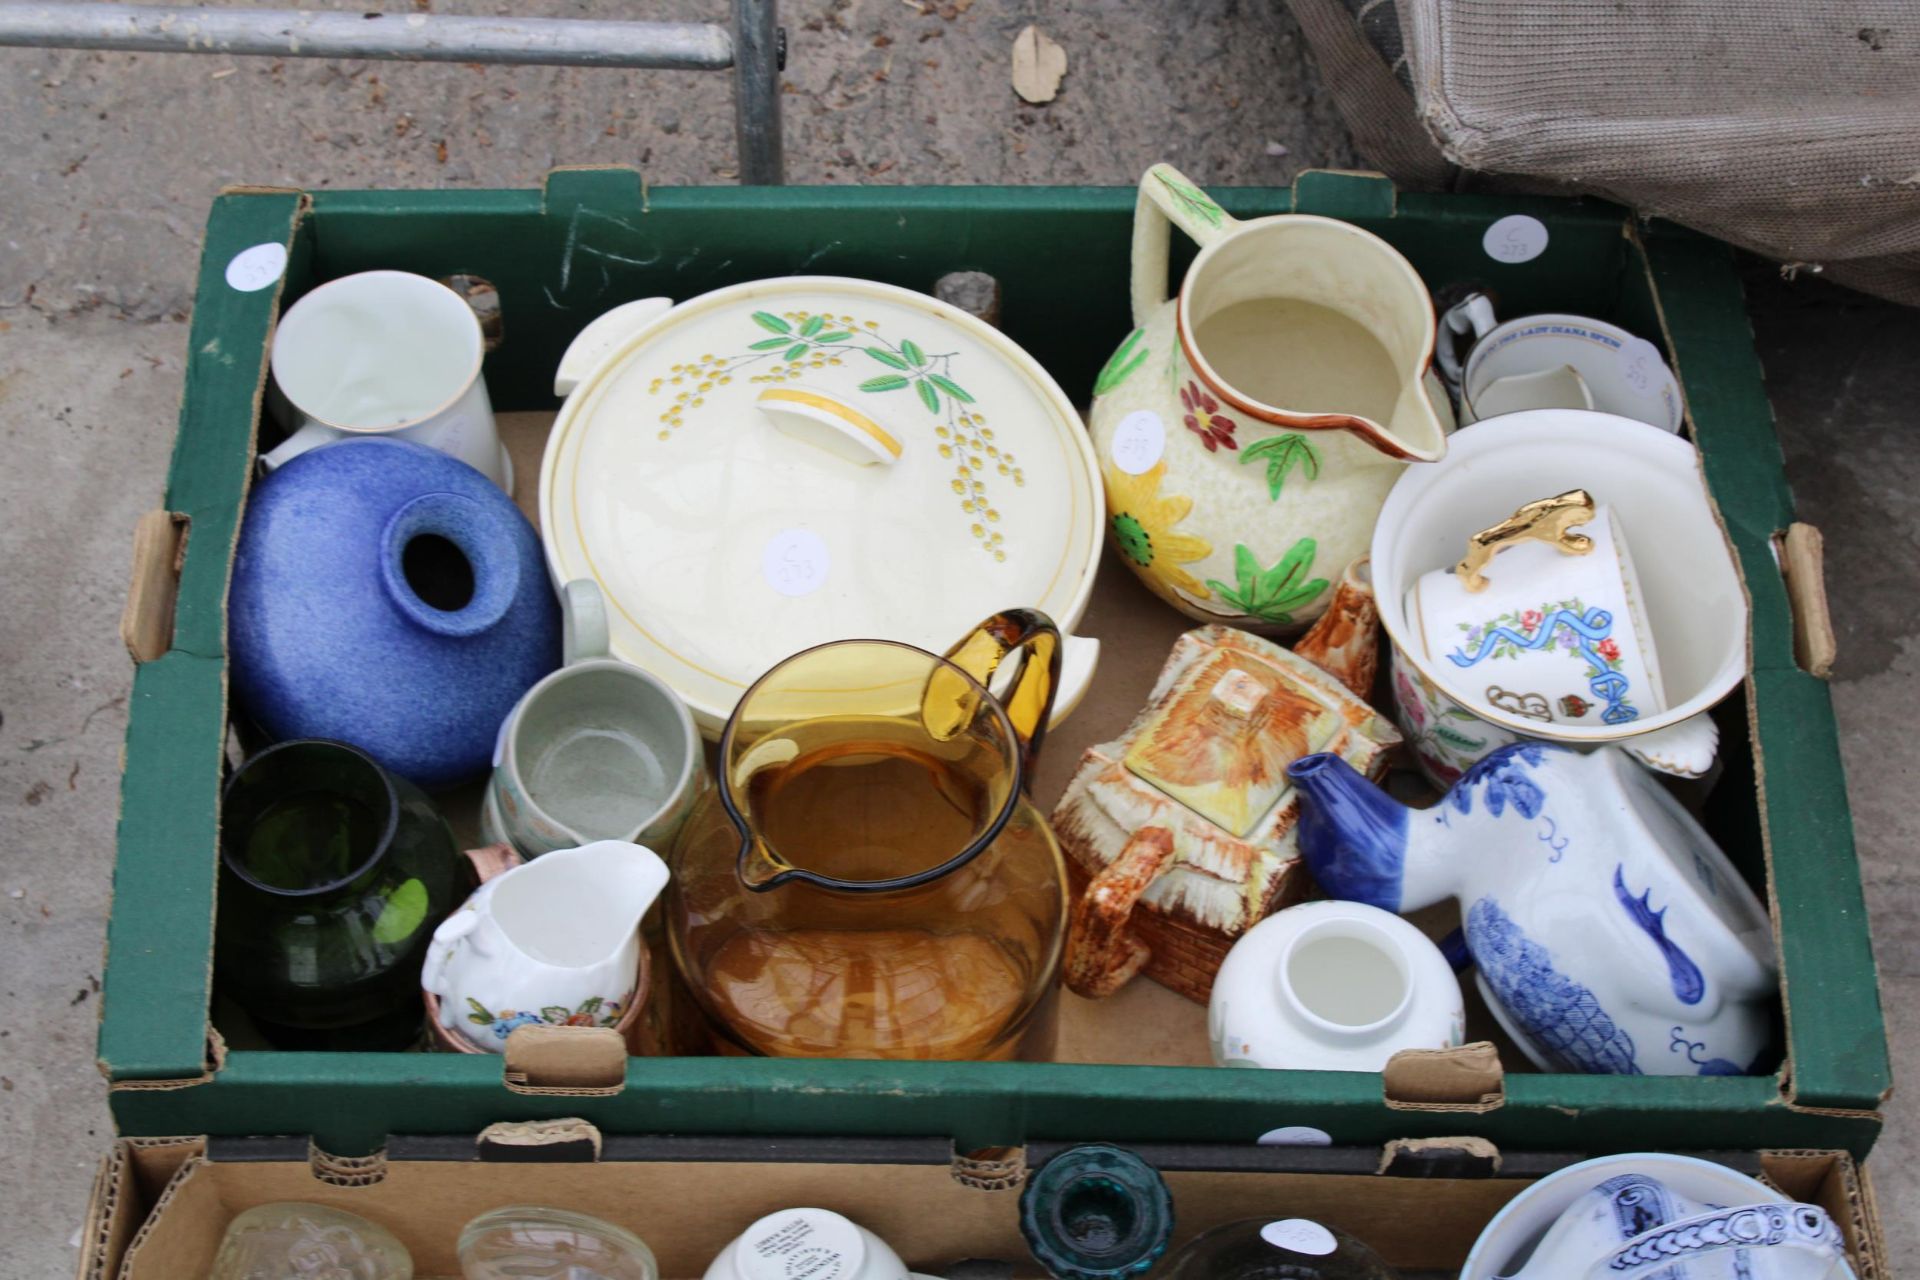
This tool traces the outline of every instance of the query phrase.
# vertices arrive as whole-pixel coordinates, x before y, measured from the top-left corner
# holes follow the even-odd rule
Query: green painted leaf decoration
[[[809,345],[801,341],[789,347],[782,358],[788,361],[792,361],[798,359],[806,353]]]
[[[411,936],[423,922],[429,905],[428,894],[421,880],[412,878],[399,885],[388,894],[371,931],[373,940],[384,945],[393,945]]]
[[[1164,170],[1156,169],[1153,176],[1172,194],[1179,205],[1212,227],[1219,227],[1225,217],[1224,211],[1203,191],[1169,176]]]
[[[773,333],[788,334],[792,332],[792,327],[786,320],[765,311],[757,311],[752,314],[752,319],[763,328]]]
[[[1144,329],[1135,329],[1115,352],[1099,373],[1094,386],[1094,396],[1104,395],[1116,388],[1148,358],[1149,350],[1139,344],[1144,335]]]
[[[1231,586],[1214,579],[1206,584],[1236,608],[1263,621],[1279,625],[1292,623],[1294,611],[1310,603],[1330,586],[1325,578],[1307,579],[1317,552],[1317,542],[1311,538],[1301,538],[1272,568],[1262,569],[1252,551],[1243,544],[1237,544],[1235,550],[1236,584]]]
[[[806,337],[812,337],[820,332],[826,325],[826,316],[816,314],[808,318],[804,323],[800,331],[800,335]]]
[[[852,336],[851,331],[837,331],[818,335],[814,340],[817,345],[822,345],[842,341]]]
[[[924,366],[927,362],[927,358],[923,350],[910,340],[903,340],[900,345],[901,354],[915,367]]]
[[[1318,477],[1320,466],[1319,457],[1303,434],[1290,433],[1266,438],[1247,445],[1240,450],[1240,462],[1244,464],[1264,458],[1271,500],[1279,500],[1286,476],[1297,467],[1309,481]]]
[[[544,1006],[541,1011],[542,1019],[551,1025],[564,1025],[570,1016],[570,1011],[564,1006]]]
[[[789,337],[781,336],[763,340],[750,344],[750,350],[760,351],[769,350],[785,346],[789,343]]]
[[[1435,737],[1457,748],[1465,750],[1477,750],[1485,745],[1485,739],[1472,738],[1445,725],[1437,725],[1434,730]]]
[[[474,998],[469,996],[466,1001],[470,1007],[471,1012],[467,1015],[470,1022],[480,1025],[488,1025],[496,1020],[491,1012],[490,1012]]]
[[[890,367],[902,370],[906,370],[910,367],[907,362],[891,352],[875,347],[862,348],[866,353],[878,361]]]
[[[957,384],[947,377],[937,374],[928,374],[927,379],[937,387],[961,403],[969,404],[974,403],[974,398]]]
[[[919,379],[913,382],[921,400],[931,412],[938,413],[939,409],[939,396],[933,385],[925,379]]]
[[[886,392],[905,388],[909,385],[910,379],[897,374],[888,374],[870,379],[860,384],[859,389],[864,392]]]
[[[589,997],[581,1003],[576,1013],[589,1014],[597,1013],[603,1004],[605,999],[596,995]]]

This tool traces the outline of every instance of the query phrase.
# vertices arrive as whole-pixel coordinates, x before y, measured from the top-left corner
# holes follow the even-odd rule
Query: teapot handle
[[[1163,163],[1151,166],[1140,180],[1134,223],[1131,257],[1131,279],[1133,322],[1136,328],[1144,328],[1167,299],[1170,229],[1175,224],[1202,248],[1236,229],[1239,224],[1204,191],[1171,166]]]
[[[1826,1271],[1807,1273],[1809,1280],[1818,1280],[1851,1274],[1844,1269],[1845,1249],[1839,1229],[1823,1209],[1806,1203],[1761,1203],[1714,1210],[1653,1228],[1604,1255],[1586,1270],[1586,1280],[1644,1280],[1704,1254],[1730,1250],[1786,1249],[1828,1263]]]
[[[1010,609],[988,619],[946,653],[946,659],[966,672],[985,689],[1004,658],[1018,650],[1020,664],[1005,695],[1000,699],[1020,745],[1023,787],[1030,786],[1033,761],[1044,739],[1060,678],[1062,637],[1048,615],[1032,609]]]
[[[1174,853],[1174,835],[1168,827],[1148,825],[1134,832],[1116,858],[1091,880],[1082,896],[1073,903],[1063,965],[1063,984],[1086,999],[1104,999],[1125,986],[1153,958],[1150,946],[1127,926],[1137,900],[1169,866]]]

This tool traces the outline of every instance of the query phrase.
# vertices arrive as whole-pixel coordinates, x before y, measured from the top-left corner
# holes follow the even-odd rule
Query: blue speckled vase
[[[298,456],[254,484],[238,545],[229,597],[228,642],[232,685],[239,709],[272,738],[327,738],[351,743],[402,776],[430,789],[464,781],[488,769],[498,727],[523,692],[561,663],[560,617],[534,529],[509,498],[476,470],[442,453],[406,441],[368,437],[341,441]]]

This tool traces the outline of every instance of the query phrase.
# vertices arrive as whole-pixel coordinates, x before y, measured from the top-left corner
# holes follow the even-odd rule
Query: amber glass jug
[[[1060,634],[1043,613],[1012,610],[989,619],[943,658],[906,644],[864,640],[837,642],[802,651],[767,672],[740,700],[721,738],[719,785],[701,801],[675,846],[666,925],[673,961],[703,1013],[718,1051],[774,1056],[921,1059],[1043,1058],[1051,1054],[1051,1015],[1069,898],[1064,864],[1053,834],[1025,793],[1032,758],[1044,735],[1059,669]]]

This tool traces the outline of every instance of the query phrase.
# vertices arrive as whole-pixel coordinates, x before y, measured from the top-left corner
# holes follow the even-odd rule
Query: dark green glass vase
[[[322,740],[294,740],[272,746],[247,760],[228,781],[223,798],[215,963],[218,990],[247,1011],[264,1035],[282,1048],[399,1049],[414,1043],[423,1025],[419,978],[428,943],[437,924],[462,901],[473,880],[446,822],[425,794],[350,745]]]
[[[1155,1275],[1166,1280],[1397,1280],[1393,1271],[1365,1244],[1344,1231],[1311,1220],[1295,1219],[1253,1219],[1227,1224],[1200,1235],[1171,1259],[1165,1271]]]
[[[1092,1280],[1139,1275],[1148,1271],[1166,1250],[1174,1226],[1171,1197],[1158,1171],[1134,1153],[1105,1143],[1072,1147],[1050,1159],[1031,1176],[1021,1198],[1021,1229],[1034,1256],[1057,1280]]]

